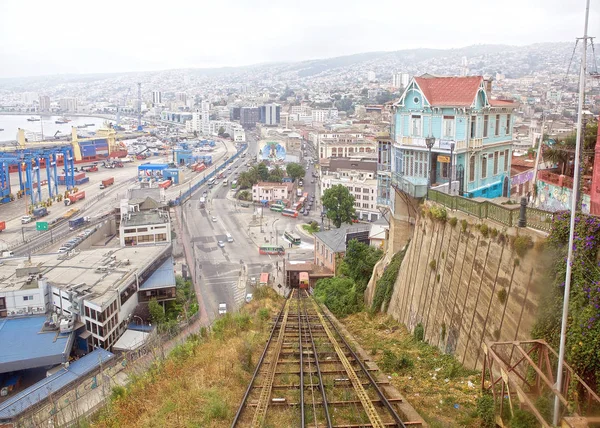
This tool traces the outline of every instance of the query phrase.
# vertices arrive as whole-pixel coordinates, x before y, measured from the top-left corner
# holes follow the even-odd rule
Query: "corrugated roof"
[[[101,364],[111,359],[115,355],[101,348],[97,348],[92,352],[76,361],[70,363],[68,368],[64,368],[48,377],[43,379],[0,404],[0,421],[13,418],[17,416],[36,404],[44,400],[50,395],[55,393],[74,381],[83,377],[95,369]]]
[[[60,335],[58,331],[42,332],[43,325],[46,320],[46,316],[29,316],[20,318],[7,318],[0,320],[0,373],[4,373],[33,368],[59,364],[67,361],[72,346],[74,333]]]
[[[113,350],[118,351],[130,351],[135,350],[142,346],[150,335],[150,333],[127,329],[124,333],[113,346]]]
[[[140,290],[146,290],[169,287],[175,286],[176,284],[173,262],[172,258],[168,258],[140,287]]]
[[[414,79],[426,98],[432,106],[462,106],[467,107],[472,105],[475,99],[478,90],[483,80],[483,76],[468,76],[464,77],[415,77]]]
[[[370,226],[360,225],[353,226],[341,227],[338,229],[334,229],[327,231],[318,232],[313,235],[322,242],[332,251],[336,253],[341,252],[345,252],[346,248],[346,235],[349,233],[368,230]]]

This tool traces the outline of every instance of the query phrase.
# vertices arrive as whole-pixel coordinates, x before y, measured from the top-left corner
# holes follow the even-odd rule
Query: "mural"
[[[286,150],[284,142],[270,141],[261,142],[261,146],[259,150],[259,161],[263,161],[262,160],[274,162],[280,161],[284,161],[286,157]]]
[[[570,210],[571,199],[572,195],[572,189],[564,187],[560,187],[540,180],[537,181],[537,197],[533,204],[537,208],[549,211],[555,212],[559,211]],[[582,210],[584,213],[589,214],[590,202],[590,196],[586,194],[583,194],[582,201]]]

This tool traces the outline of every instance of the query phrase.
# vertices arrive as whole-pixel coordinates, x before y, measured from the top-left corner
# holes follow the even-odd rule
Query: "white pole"
[[[536,188],[537,184],[537,178],[539,167],[539,165],[544,137],[545,117],[542,112],[542,120],[540,140],[539,140],[534,168],[533,187],[534,195],[534,199],[537,199],[537,192]]]
[[[588,30],[588,24],[590,0],[586,0],[586,6],[584,30],[582,59],[580,70],[578,113],[574,173],[569,235],[568,254],[566,269],[563,309],[561,327],[560,344],[558,361],[556,389],[560,392],[562,391],[563,375],[563,370],[565,351],[567,320],[568,316],[572,266],[573,260],[573,248],[575,221],[577,202],[577,198],[580,181],[580,156],[582,136],[583,106],[585,94],[586,65]],[[560,399],[558,394],[555,395],[553,421],[554,426],[558,425],[560,414]]]

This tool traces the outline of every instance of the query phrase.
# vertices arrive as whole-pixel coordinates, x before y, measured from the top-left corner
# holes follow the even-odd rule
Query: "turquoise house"
[[[431,188],[468,197],[488,197],[509,196],[511,160],[513,140],[512,136],[514,101],[491,99],[491,80],[486,80],[482,76],[446,77],[424,75],[412,79],[399,100],[394,105],[392,132],[391,185],[415,197],[425,197],[429,178]]]

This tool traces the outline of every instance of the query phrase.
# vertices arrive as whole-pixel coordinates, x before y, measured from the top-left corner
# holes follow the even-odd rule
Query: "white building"
[[[24,267],[20,276],[18,268],[15,275],[17,280],[21,277],[22,285],[15,281],[5,281],[0,284],[0,318],[31,314],[42,314],[46,312],[47,306],[47,284],[45,279],[40,277],[39,273],[33,270],[28,274],[28,269]]]
[[[252,186],[252,200],[255,202],[290,200],[293,195],[293,183],[278,183],[260,182]]]
[[[206,100],[202,100],[201,103],[201,110],[200,108],[201,116],[202,128],[201,132],[207,135],[211,133],[210,124],[210,102]]]
[[[37,102],[38,98],[38,94],[35,92],[26,92],[22,94],[21,95],[21,103],[25,105],[33,105],[36,100]]]
[[[376,73],[373,71],[368,71],[367,76],[367,80],[370,82],[374,82],[376,79]]]
[[[234,129],[233,136],[233,141],[236,142],[245,142],[246,140],[245,132],[243,128],[241,127],[239,128]]]
[[[280,118],[281,106],[277,104],[266,104],[263,106],[261,106],[262,123],[267,126],[274,126],[279,124]]]
[[[322,123],[332,121],[336,121],[338,118],[338,110],[334,108],[329,109],[324,109],[312,110],[312,121]]]
[[[61,111],[66,112],[77,112],[78,110],[78,103],[77,98],[70,97],[68,98],[63,98],[59,100],[59,106]]]
[[[39,97],[39,107],[40,111],[49,111],[51,107],[51,104],[49,96],[43,95]]]
[[[168,212],[155,207],[160,207],[159,203],[148,197],[145,201],[127,200],[121,202],[120,245],[123,247],[128,246],[151,245],[171,242],[171,229],[170,220]]]
[[[152,101],[153,105],[158,105],[162,104],[162,95],[161,91],[153,91],[152,94]]]
[[[407,73],[397,72],[392,75],[392,86],[395,88],[405,88],[408,86],[410,79],[410,75]]]

